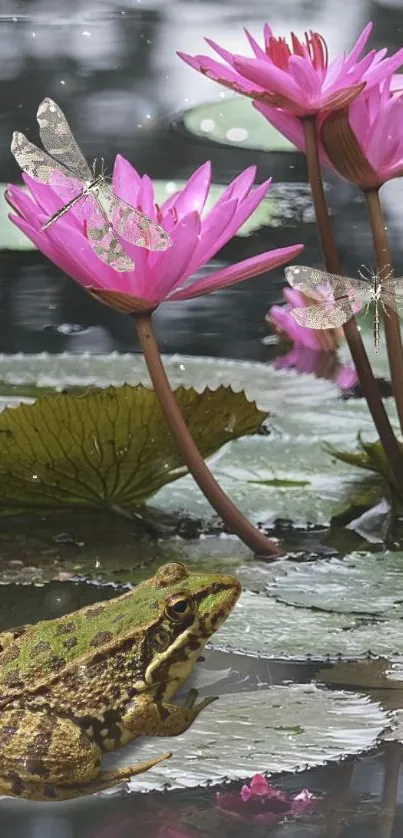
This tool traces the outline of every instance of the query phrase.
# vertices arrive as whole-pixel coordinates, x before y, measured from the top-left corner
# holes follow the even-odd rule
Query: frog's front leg
[[[1,713],[0,726],[0,793],[36,799],[65,799],[98,791],[128,780],[131,775],[144,772],[171,754],[166,754],[154,760],[114,771],[102,772],[101,767],[102,750],[74,721],[44,712],[10,708]]]
[[[122,745],[136,736],[141,735],[171,736],[183,733],[193,722],[202,710],[217,699],[217,697],[206,697],[196,704],[197,690],[191,689],[183,706],[157,701],[152,696],[140,695],[128,706],[121,720],[122,736]]]

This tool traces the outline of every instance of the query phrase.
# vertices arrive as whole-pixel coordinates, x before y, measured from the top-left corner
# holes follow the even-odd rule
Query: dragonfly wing
[[[47,151],[65,166],[75,176],[81,180],[86,181],[93,179],[93,174],[72,133],[66,118],[59,106],[49,98],[45,98],[39,105],[37,113],[37,120],[40,127],[40,136],[43,144]]]
[[[308,328],[319,330],[333,328],[339,328],[353,316],[351,306],[348,300],[339,300],[333,304],[333,307],[329,308],[328,304],[320,304],[302,308],[293,308],[290,312],[295,321],[301,326]]]
[[[395,278],[382,281],[381,292],[381,300],[383,303],[399,313],[403,306],[403,278]]]
[[[317,289],[326,288],[331,289],[335,299],[337,299],[341,296],[348,296],[359,297],[365,300],[369,295],[369,283],[359,279],[341,276],[317,269],[299,265],[287,267],[285,271],[286,278],[290,285],[305,294],[310,295]]]
[[[79,212],[85,216],[87,237],[91,247],[100,260],[118,272],[132,271],[135,267],[134,263],[125,251],[116,236],[109,220],[102,206],[91,196],[87,196],[81,203]]]
[[[159,251],[167,249],[172,243],[168,233],[158,224],[140,211],[128,204],[118,197],[114,195],[111,200],[110,205],[110,214],[112,226],[116,232],[129,242],[143,248],[154,251]]]
[[[21,169],[31,176],[36,180],[49,184],[57,171],[62,172],[64,176],[70,177],[71,173],[64,167],[39,148],[32,143],[21,132],[14,132],[11,145],[11,151]]]
[[[403,292],[391,294],[391,293],[382,292],[381,296],[381,300],[384,305],[391,308],[398,313],[401,313],[403,306]]]

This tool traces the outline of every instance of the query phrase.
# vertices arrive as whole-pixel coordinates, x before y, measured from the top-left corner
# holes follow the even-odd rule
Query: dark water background
[[[9,151],[11,135],[16,128],[35,138],[37,105],[45,95],[54,98],[62,107],[87,158],[104,154],[110,166],[118,151],[151,176],[164,179],[187,178],[202,161],[212,159],[215,182],[228,183],[242,168],[256,162],[260,181],[271,175],[279,182],[305,183],[305,168],[302,158],[291,169],[287,155],[257,153],[200,142],[173,126],[182,110],[219,96],[219,88],[201,78],[175,56],[176,48],[201,52],[204,33],[241,52],[241,29],[246,24],[256,33],[267,19],[279,34],[316,28],[324,34],[334,51],[349,48],[369,18],[376,24],[370,46],[397,49],[402,45],[403,9],[363,0],[336,3],[332,0],[238,0],[124,0],[0,0],[0,181],[20,182],[20,173]],[[135,346],[129,320],[96,303],[36,252],[4,251],[0,268],[0,352],[103,352],[132,350]],[[268,332],[263,318],[270,305],[281,300],[282,270],[191,303],[163,306],[157,316],[162,351],[265,360],[274,352],[261,341]],[[396,755],[387,751],[365,757],[351,769],[332,767],[285,781],[291,789],[307,785],[338,803],[338,816],[320,828],[295,824],[273,834],[308,837],[315,834],[331,838],[390,838],[402,835],[398,811],[393,832],[378,809],[396,781]],[[169,804],[159,796],[148,803],[137,795],[124,799],[87,799],[76,804],[36,805],[1,800],[0,835],[9,838],[122,838],[146,835],[145,826],[152,810]],[[370,241],[362,203],[350,187],[330,179],[330,197],[335,229],[346,269],[354,274],[358,264],[371,262]],[[319,259],[314,225],[288,220],[284,226],[231,242],[217,257],[218,263],[227,264],[267,249],[303,241],[306,246],[304,261],[311,263]],[[385,190],[386,211],[397,270],[403,271],[403,189],[395,183]],[[209,792],[172,795],[169,805],[180,815],[192,803],[198,812],[209,803]],[[343,807],[349,787],[351,808],[343,814]],[[385,771],[388,766],[391,779],[385,793]],[[249,834],[248,826],[235,833]],[[281,676],[299,678],[296,672]],[[169,838],[184,838],[179,832]]]

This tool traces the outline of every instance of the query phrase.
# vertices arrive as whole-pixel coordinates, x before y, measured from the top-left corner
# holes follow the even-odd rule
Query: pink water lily
[[[318,127],[324,151],[332,165],[341,175],[364,190],[379,187],[387,181],[403,175],[403,135],[402,131],[403,111],[403,91],[394,90],[392,76],[368,90],[364,90],[347,109],[321,119]]]
[[[250,166],[233,180],[208,212],[203,213],[211,185],[211,165],[208,161],[197,169],[181,190],[172,195],[159,207],[155,204],[153,183],[147,175],[141,177],[128,161],[118,156],[114,168],[115,191],[128,203],[141,210],[164,227],[172,239],[172,245],[167,251],[151,252],[121,240],[123,247],[135,263],[135,270],[120,274],[98,259],[89,244],[83,219],[73,208],[44,231],[40,228],[54,211],[58,199],[51,185],[41,183],[24,174],[24,180],[29,190],[28,194],[18,187],[10,186],[6,196],[17,214],[9,217],[49,259],[99,299],[121,311],[132,313],[152,311],[165,301],[178,301],[193,298],[258,275],[284,264],[299,254],[304,247],[300,244],[265,252],[198,278],[194,275],[232,238],[263,200],[270,186],[270,180],[252,189],[257,167]]]
[[[203,54],[194,56],[180,52],[179,56],[192,67],[213,80],[239,93],[246,95],[263,104],[280,108],[299,117],[314,115],[326,110],[332,111],[345,106],[355,98],[364,87],[369,88],[403,65],[403,48],[393,56],[385,58],[386,50],[372,50],[360,58],[372,30],[372,24],[368,22],[348,55],[342,54],[329,62],[327,45],[323,37],[317,32],[305,33],[305,40],[300,40],[292,32],[289,44],[284,37],[275,37],[270,26],[265,24],[261,46],[246,29],[246,35],[253,53],[251,58],[232,53],[210,39],[205,40],[226,64]]]

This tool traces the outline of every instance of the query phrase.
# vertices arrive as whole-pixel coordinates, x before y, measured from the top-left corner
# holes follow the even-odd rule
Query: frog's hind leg
[[[19,708],[11,708],[2,713],[0,723],[0,793],[32,799],[58,800],[96,792],[127,780],[134,774],[142,773],[170,755],[166,754],[156,759],[114,771],[102,772],[101,768],[102,750],[73,720],[60,717],[44,710],[36,711]]]
[[[73,783],[69,785],[23,781],[17,777],[0,777],[0,795],[9,795],[22,797],[26,799],[48,801],[60,801],[96,793],[120,784],[129,782],[132,776],[145,772],[162,761],[171,757],[172,753],[166,753],[154,759],[112,771],[101,772],[97,778],[85,783]]]

